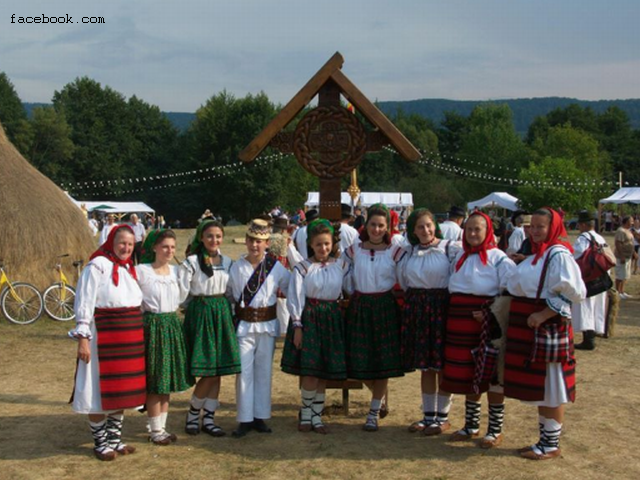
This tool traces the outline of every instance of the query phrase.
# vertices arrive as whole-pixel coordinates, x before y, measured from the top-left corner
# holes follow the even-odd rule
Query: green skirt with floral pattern
[[[159,314],[147,312],[143,317],[146,359],[146,371],[147,393],[161,395],[184,391],[188,389],[195,383],[187,368],[187,355],[182,325],[176,312]]]
[[[189,302],[185,316],[184,329],[188,355],[188,364],[190,372],[194,377],[215,376],[222,376],[240,373],[241,367],[239,348],[229,302],[225,297],[219,296],[205,297],[195,297]]]

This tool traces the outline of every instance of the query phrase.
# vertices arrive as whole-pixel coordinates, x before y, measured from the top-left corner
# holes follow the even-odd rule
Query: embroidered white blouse
[[[287,292],[290,278],[290,273],[281,263],[277,262],[255,295],[249,305],[242,305],[242,293],[248,281],[255,270],[248,260],[243,255],[238,261],[234,262],[231,268],[229,282],[227,288],[227,296],[232,299],[235,304],[243,307],[262,308],[276,305],[278,291]],[[238,337],[243,337],[250,333],[266,333],[272,336],[280,336],[280,328],[278,320],[275,316],[274,319],[266,322],[250,322],[240,321],[236,332]]]
[[[459,271],[455,272],[455,267],[459,259],[465,252],[461,250],[457,255],[452,264],[452,271],[449,283],[449,291],[452,293],[461,293],[480,296],[495,296],[506,289],[508,280],[515,270],[516,265],[512,260],[508,258],[507,254],[498,248],[495,248],[487,251],[487,265],[483,264],[478,254],[471,254],[464,262]]]
[[[139,284],[143,295],[142,310],[146,312],[159,313],[169,313],[177,311],[181,302],[180,290],[178,282],[178,266],[174,265],[169,266],[170,271],[168,275],[160,275],[155,272],[151,264],[139,264],[136,268]]]
[[[540,298],[545,299],[548,307],[562,316],[571,318],[571,303],[582,301],[586,296],[586,289],[582,280],[579,268],[569,250],[562,246],[555,245],[549,248],[539,260],[536,265],[532,264],[535,255],[529,256],[519,264],[507,282],[507,289],[512,295],[530,298],[536,298],[539,282],[545,261],[550,257],[546,276],[541,293]]]
[[[336,300],[341,296],[344,277],[348,271],[348,267],[342,257],[328,263],[314,262],[307,260],[300,263],[294,268],[287,293],[287,307],[293,321],[300,321],[306,302],[306,298],[312,298],[322,300]]]
[[[213,276],[209,277],[201,270],[198,260],[197,255],[191,255],[182,263],[178,272],[178,278],[179,282],[181,303],[185,301],[188,296],[206,296],[221,295],[225,294],[228,286],[230,270],[233,262],[230,258],[218,253],[221,257],[221,264],[213,267]]]
[[[456,243],[448,240],[440,240],[437,245],[433,245],[425,248],[418,245],[412,246],[410,245],[404,249],[407,253],[399,265],[398,276],[399,282],[404,291],[410,288],[425,289],[440,289],[447,288],[449,283],[450,269],[451,263],[460,249]]]
[[[351,295],[356,291],[363,293],[380,293],[390,291],[397,282],[397,271],[398,265],[406,253],[400,246],[390,246],[386,249],[377,251],[363,248],[360,243],[347,249],[341,257],[347,262],[349,269],[344,282],[344,290]]]

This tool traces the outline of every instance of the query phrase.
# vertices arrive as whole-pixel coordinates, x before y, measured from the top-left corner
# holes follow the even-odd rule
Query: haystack
[[[86,262],[90,254],[95,248],[95,242],[88,227],[87,220],[79,208],[74,205],[62,190],[30,164],[7,139],[3,128],[0,123],[0,257],[3,261],[9,277],[12,281],[27,281],[43,289],[57,278],[53,268],[56,262],[56,256],[67,253],[71,255],[62,262],[69,279],[75,282],[76,277],[72,262],[77,259],[82,259]]]

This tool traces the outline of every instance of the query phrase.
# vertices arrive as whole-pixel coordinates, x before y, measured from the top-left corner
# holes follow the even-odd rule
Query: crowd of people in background
[[[452,395],[465,395],[464,426],[451,434],[451,441],[464,442],[480,436],[481,395],[487,392],[489,417],[486,434],[479,439],[479,446],[486,449],[502,445],[506,396],[538,406],[539,441],[518,451],[522,457],[537,460],[560,456],[559,440],[564,420],[564,406],[575,399],[575,349],[594,350],[596,336],[607,334],[607,303],[611,292],[585,280],[579,258],[607,245],[597,230],[594,212],[581,211],[576,219],[580,235],[569,244],[562,212],[545,207],[530,213],[518,210],[509,220],[453,206],[443,221],[425,208],[392,210],[378,203],[365,210],[342,204],[340,222],[320,218],[317,209],[299,210],[290,215],[278,207],[249,223],[245,236],[246,254],[234,262],[222,253],[225,229],[219,216],[204,210],[183,263],[175,267],[176,236],[157,216],[147,229],[136,213],[120,224],[110,213],[99,231],[100,246],[82,273],[77,290],[77,326],[69,335],[78,340],[79,367],[75,377],[74,410],[88,415],[97,458],[108,461],[136,450],[122,441],[123,410],[146,404],[150,442],[168,446],[178,438],[166,430],[170,394],[194,387],[185,423],[185,433],[223,436],[226,432],[215,420],[222,377],[236,376],[237,426],[232,435],[238,439],[252,432],[270,433],[272,368],[276,337],[285,335],[281,367],[285,373],[299,376],[301,403],[297,425],[300,432],[329,433],[323,414],[327,380],[361,379],[371,392],[371,403],[362,428],[371,433],[379,430],[379,420],[388,415],[388,380],[419,370],[423,417],[407,426],[410,432],[439,436],[452,428],[449,417]],[[624,290],[637,254],[640,230],[634,229],[632,217],[623,217],[615,236],[615,288],[622,299],[631,298]],[[574,345],[573,330],[584,333],[582,342]],[[184,323],[177,315],[183,309]]]

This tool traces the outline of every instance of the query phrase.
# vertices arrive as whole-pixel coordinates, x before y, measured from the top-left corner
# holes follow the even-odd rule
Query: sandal
[[[226,434],[220,426],[213,424],[203,424],[202,429],[203,432],[208,434],[214,437],[221,437],[226,435]]]
[[[200,421],[199,417],[195,418],[196,419],[189,420],[189,413],[191,412],[187,412],[187,415],[185,427],[185,433],[186,433],[190,435],[198,435],[200,432]]]
[[[408,431],[412,433],[424,431],[427,427],[431,426],[435,422],[430,422],[423,418],[422,420],[414,422],[408,427]]]
[[[374,432],[378,431],[379,427],[378,426],[377,418],[373,417],[368,417],[366,420],[365,424],[363,427],[364,430],[368,432]]]
[[[321,423],[316,425],[315,425],[312,427],[314,432],[320,434],[325,435],[329,433],[327,426]]]

